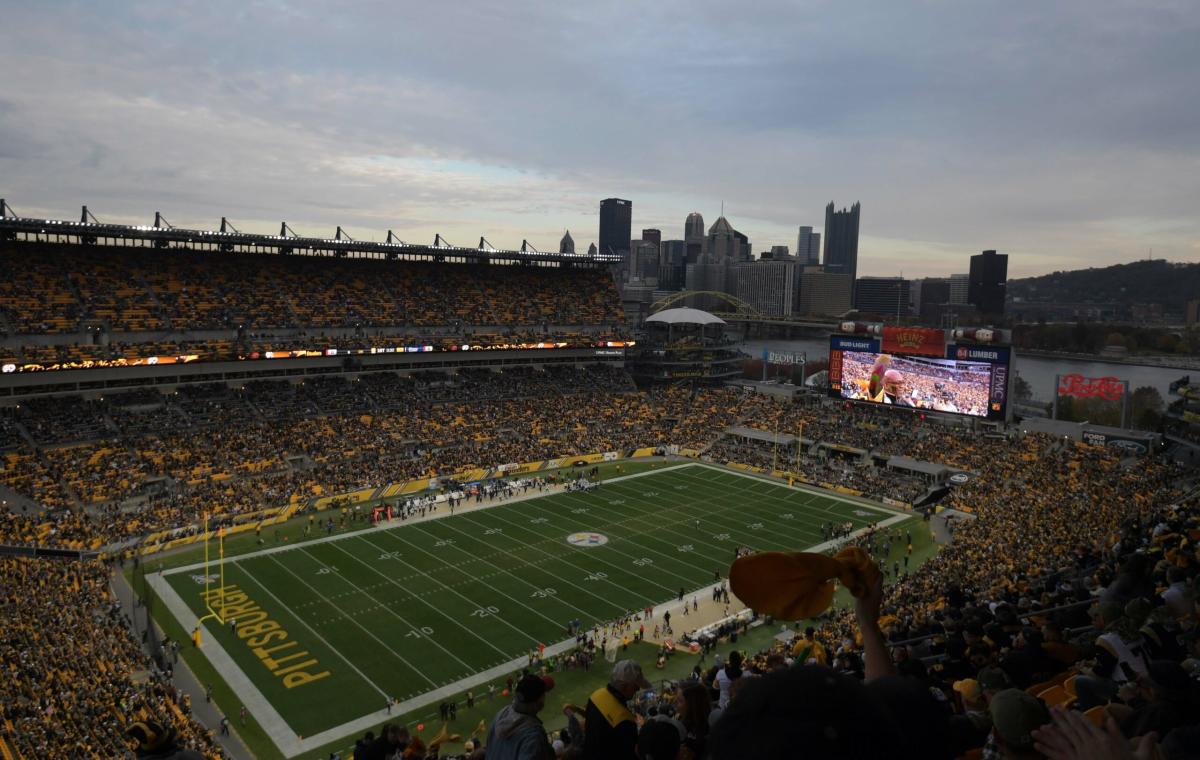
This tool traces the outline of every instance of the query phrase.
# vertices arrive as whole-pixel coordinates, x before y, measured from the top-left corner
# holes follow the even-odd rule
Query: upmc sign
[[[1106,400],[1119,400],[1125,392],[1125,382],[1113,376],[1109,376],[1098,378],[1086,378],[1078,373],[1060,376],[1058,388],[1058,395],[1079,398],[1091,398],[1096,397]]]
[[[989,346],[965,344],[950,344],[946,347],[945,358],[961,362],[986,363],[990,366],[988,395],[989,399],[989,408],[988,417],[992,419],[1004,419],[1007,415],[1007,399],[1009,387],[1009,373],[1012,356],[1011,349],[1006,346]]]

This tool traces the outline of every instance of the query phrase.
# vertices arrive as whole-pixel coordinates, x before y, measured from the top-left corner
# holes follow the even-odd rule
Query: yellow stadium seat
[[[1107,715],[1106,706],[1094,706],[1083,713],[1085,717],[1095,725],[1102,727],[1106,721]]]
[[[1036,696],[1048,705],[1052,705],[1067,706],[1075,701],[1075,697],[1071,694],[1061,685],[1056,685],[1039,693]]]

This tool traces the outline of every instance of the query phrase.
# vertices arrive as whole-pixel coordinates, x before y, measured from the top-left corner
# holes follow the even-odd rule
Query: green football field
[[[675,600],[680,592],[705,594],[717,571],[724,577],[737,547],[796,552],[822,543],[822,524],[851,522],[857,527],[898,517],[895,512],[823,492],[790,488],[747,475],[698,464],[686,464],[611,480],[589,493],[559,493],[451,515],[443,505],[437,519],[404,523],[245,554],[225,562],[225,612],[237,615],[241,632],[211,620],[205,622],[203,650],[287,755],[283,734],[325,741],[382,719],[386,696],[410,706],[474,684],[497,683],[540,643],[551,647],[567,638],[567,624],[578,617],[585,629],[634,610]],[[203,569],[194,565],[167,571],[161,581],[176,594],[174,611],[182,623],[205,614]],[[578,533],[600,534],[570,543],[568,537]],[[261,695],[262,706],[245,692],[255,690]],[[303,738],[292,750],[309,748]]]

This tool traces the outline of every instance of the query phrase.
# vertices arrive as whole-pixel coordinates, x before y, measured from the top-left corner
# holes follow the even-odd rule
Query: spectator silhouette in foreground
[[[544,727],[537,715],[545,706],[547,693],[555,687],[551,678],[527,674],[515,685],[513,702],[500,710],[495,717],[488,733],[485,745],[488,760],[552,760],[554,756]]]
[[[635,760],[638,737],[638,728],[633,714],[628,707],[628,701],[641,689],[649,688],[650,684],[643,674],[640,664],[633,660],[622,660],[615,664],[608,685],[591,693],[586,708],[586,731],[582,757],[586,760]]]

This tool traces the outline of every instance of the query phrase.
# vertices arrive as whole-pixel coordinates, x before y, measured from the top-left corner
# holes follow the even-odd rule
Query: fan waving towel
[[[863,597],[878,579],[880,571],[867,552],[859,547],[845,547],[833,557],[814,553],[763,552],[741,557],[732,564],[729,577],[731,589],[736,596],[757,612],[769,614],[780,620],[792,621],[815,617],[829,607],[835,590],[834,579],[846,587],[856,598]]]

